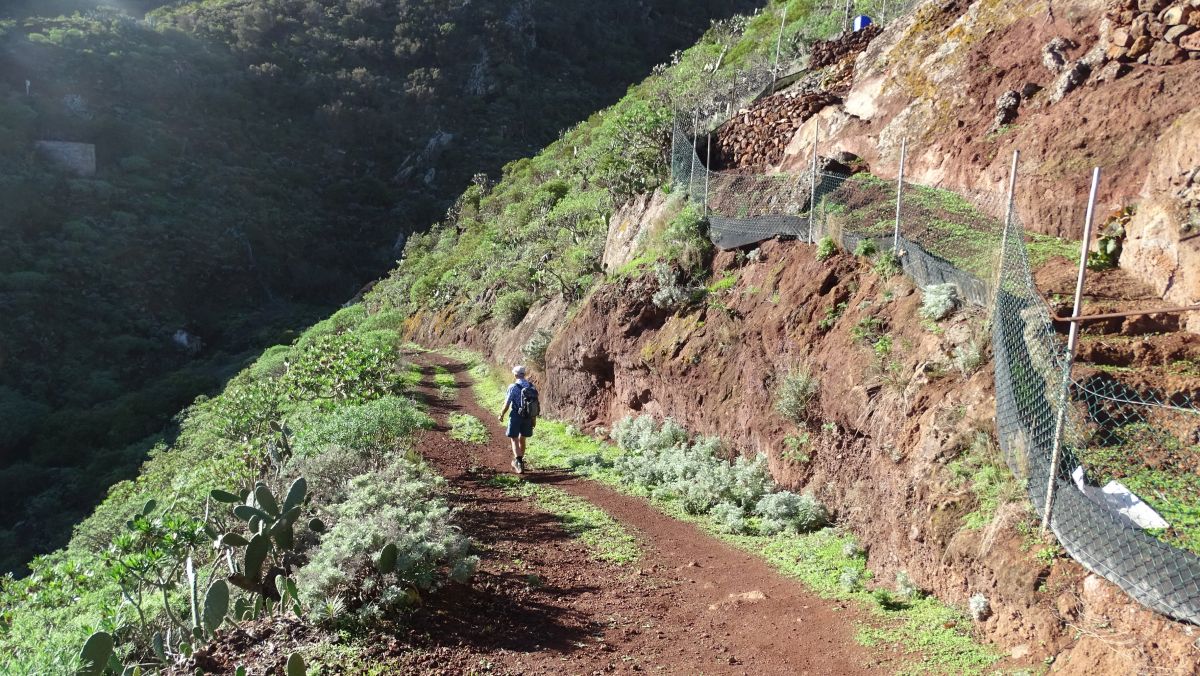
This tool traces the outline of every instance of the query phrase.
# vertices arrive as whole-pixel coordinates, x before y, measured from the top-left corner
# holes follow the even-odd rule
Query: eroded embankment
[[[861,260],[843,253],[819,262],[811,245],[768,241],[755,256],[721,253],[713,264],[713,284],[705,301],[685,311],[663,310],[650,302],[657,285],[650,276],[635,275],[609,281],[571,314],[555,304],[535,308],[514,330],[458,324],[454,312],[415,318],[409,332],[430,344],[457,344],[479,349],[498,361],[523,361],[520,349],[537,328],[557,329],[541,379],[553,415],[589,426],[609,426],[627,415],[641,413],[674,418],[694,432],[719,435],[736,453],[767,453],[774,476],[783,486],[815,492],[869,548],[869,566],[884,586],[901,571],[948,603],[965,609],[972,594],[986,596],[994,612],[976,628],[1019,660],[1049,659],[1066,672],[1126,673],[1152,667],[1183,674],[1197,673],[1193,631],[1141,608],[1113,586],[1066,559],[1052,542],[1039,540],[1022,487],[1012,481],[994,447],[992,376],[986,345],[986,314],[966,307],[940,323],[920,318],[921,294],[903,276],[880,277]],[[785,373],[802,366],[818,379],[818,393],[800,425],[774,410],[775,390]]]

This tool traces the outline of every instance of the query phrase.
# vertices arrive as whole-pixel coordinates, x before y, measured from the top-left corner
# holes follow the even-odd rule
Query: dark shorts
[[[533,437],[534,426],[532,418],[525,418],[515,415],[510,415],[506,433],[506,436],[510,438],[525,437]]]

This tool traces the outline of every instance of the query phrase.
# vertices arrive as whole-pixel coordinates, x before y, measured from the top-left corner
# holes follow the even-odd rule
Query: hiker
[[[509,414],[506,436],[510,439],[514,458],[512,465],[517,474],[521,474],[525,471],[524,455],[526,447],[526,439],[532,436],[537,417],[540,411],[537,391],[533,384],[525,378],[526,370],[524,366],[518,365],[511,370],[516,380],[508,389],[504,407],[498,418],[502,421]]]

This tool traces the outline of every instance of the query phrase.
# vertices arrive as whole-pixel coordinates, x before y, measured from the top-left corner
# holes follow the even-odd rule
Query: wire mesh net
[[[1200,559],[1194,552],[1200,548],[1196,500],[1200,492],[1197,440],[1200,433],[1200,413],[1192,404],[1193,393],[1141,388],[1102,372],[1079,381],[1073,380],[1068,352],[1034,283],[1022,227],[1015,218],[1006,231],[995,299],[993,324],[998,436],[1007,462],[1016,476],[1026,480],[1030,498],[1040,513],[1045,508],[1054,474],[1050,528],[1070,555],[1090,569],[1112,581],[1150,608],[1172,617],[1200,624]],[[1182,504],[1173,516],[1176,524],[1155,530],[1137,497],[1110,484],[1103,488],[1098,483],[1115,478],[1146,495],[1157,478],[1174,497],[1157,490],[1160,505]],[[1052,467],[1056,447],[1061,456],[1057,469]],[[1146,472],[1153,457],[1160,468]]]
[[[884,180],[862,172],[852,176],[817,171],[769,174],[709,172],[696,152],[696,142],[676,128],[672,152],[673,182],[707,212],[713,241],[723,248],[735,248],[778,236],[813,242],[828,237],[850,251],[869,238],[877,251],[895,251],[905,272],[921,287],[954,283],[961,298],[992,309],[998,437],[1009,467],[1026,485],[1033,505],[1041,514],[1049,496],[1050,476],[1054,474],[1050,527],[1066,551],[1084,566],[1118,584],[1135,599],[1167,616],[1200,624],[1200,452],[1200,372],[1173,388],[1145,383],[1173,382],[1170,378],[1130,378],[1096,369],[1074,380],[1065,345],[1034,282],[1023,227],[1004,196],[985,192],[959,194],[926,186]],[[1147,495],[1170,520],[1157,528],[1143,519],[1137,495]],[[1135,493],[1112,490],[1109,480],[1119,480]],[[1059,448],[1060,462],[1052,471],[1054,449]]]

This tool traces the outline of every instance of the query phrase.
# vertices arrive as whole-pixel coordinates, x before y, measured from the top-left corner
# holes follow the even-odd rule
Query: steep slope
[[[516,275],[501,280],[488,274],[443,277],[439,262],[457,260],[491,236],[485,224],[507,214],[513,188],[531,179],[513,171],[464,218],[453,213],[440,240],[410,250],[407,262],[367,301],[371,307],[411,309],[408,334],[428,343],[469,344],[503,361],[539,360],[557,412],[585,425],[609,426],[628,413],[678,418],[690,428],[734,440],[741,454],[768,453],[777,478],[819,492],[854,530],[870,540],[872,568],[884,579],[901,570],[959,607],[975,594],[985,595],[997,610],[977,628],[1018,656],[1050,660],[1069,673],[1163,670],[1193,674],[1197,662],[1192,630],[1149,612],[1036,537],[1036,521],[995,447],[984,316],[967,314],[942,327],[919,321],[919,295],[907,284],[841,256],[819,263],[805,246],[777,242],[719,257],[710,265],[692,224],[696,218],[662,195],[641,194],[615,210],[602,254],[597,233],[591,246],[608,277],[577,305],[570,296],[537,301],[545,291]],[[1013,147],[1024,151],[1018,182],[1018,210],[1033,233],[1066,234],[1080,228],[1090,164],[1105,165],[1101,213],[1140,201],[1121,263],[1125,273],[1154,282],[1148,304],[1188,298],[1190,177],[1200,160],[1194,150],[1193,95],[1200,74],[1188,48],[1155,47],[1158,57],[1128,52],[1115,22],[1134,9],[1086,2],[1035,6],[980,2],[967,4],[923,3],[883,32],[862,54],[796,81],[802,106],[805,87],[830,88],[838,95],[812,119],[778,120],[785,134],[762,146],[764,153],[783,147],[782,159],[751,154],[738,170],[747,175],[775,167],[795,173],[773,177],[785,182],[808,168],[813,131],[820,126],[821,156],[850,152],[877,175],[895,178],[900,140],[909,138],[909,178],[966,192],[1001,187]],[[773,409],[773,389],[799,364],[820,380],[819,406],[806,429],[797,430]],[[1194,340],[1161,341],[1132,327],[1128,338],[1148,352],[1193,363]],[[526,242],[554,233],[553,197],[522,234]],[[1052,266],[1068,265],[1071,247],[1043,237],[1034,242]],[[561,265],[563,260],[500,249],[513,265]],[[1163,33],[1173,3],[1158,3],[1151,27]],[[1019,111],[997,98],[1028,83]],[[718,133],[713,157],[737,157],[743,149],[721,147]],[[1107,289],[1102,275],[1089,290],[1103,302]],[[422,288],[411,283],[416,270],[429,273]],[[436,302],[411,303],[418,288]],[[685,93],[673,99],[687,109],[696,101]],[[1137,262],[1148,246],[1154,266]],[[706,57],[716,64],[722,51],[717,45]],[[703,110],[724,112],[724,100]]]
[[[677,47],[690,43],[712,17],[754,4],[675,2],[379,2],[255,0],[251,2],[39,3],[8,7],[20,21],[0,21],[0,151],[3,155],[0,266],[0,420],[0,478],[17,488],[0,500],[2,569],[17,569],[32,553],[50,550],[113,482],[129,476],[161,434],[171,434],[171,416],[199,393],[212,391],[263,347],[295,337],[291,330],[328,312],[393,263],[407,235],[437,218],[473,175],[538,149],[566,126],[614,98]],[[83,152],[83,164],[65,169],[51,159],[64,145]],[[113,8],[131,11],[158,9],[144,21]],[[51,11],[79,11],[71,17],[44,18]]]

